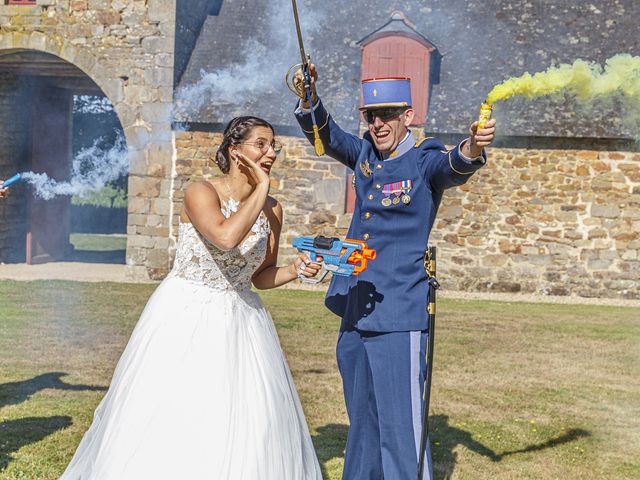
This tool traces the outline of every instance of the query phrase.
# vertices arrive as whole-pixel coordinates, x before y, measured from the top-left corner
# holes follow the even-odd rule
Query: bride
[[[304,415],[271,318],[250,284],[261,290],[278,287],[300,276],[313,277],[320,267],[303,254],[288,266],[276,267],[278,244],[283,215],[281,205],[269,195],[270,171],[281,148],[269,123],[256,117],[237,117],[228,124],[215,161],[225,175],[214,180],[194,183],[186,190],[174,268],[150,298],[115,369],[110,388],[96,410],[93,421],[61,480],[202,480],[316,480],[322,478]]]

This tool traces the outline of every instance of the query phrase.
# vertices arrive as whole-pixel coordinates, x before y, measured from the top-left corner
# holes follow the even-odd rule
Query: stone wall
[[[8,74],[0,74],[0,123],[4,127],[0,138],[0,179],[5,180],[9,177],[24,170],[25,166],[22,162],[28,149],[28,123],[25,108],[28,104],[25,87],[21,78]],[[0,261],[19,262],[25,260],[27,203],[26,194],[27,190],[23,184],[19,183],[12,187],[9,197],[0,201]]]
[[[439,248],[439,276],[444,288],[455,290],[517,292],[594,297],[640,298],[640,153],[557,150],[490,149],[489,163],[464,186],[446,192],[430,241]],[[345,212],[346,169],[336,162],[324,158],[318,159],[304,138],[280,137],[286,147],[274,167],[271,192],[284,206],[285,223],[281,241],[281,264],[292,259],[291,239],[298,235],[334,235],[344,238],[351,217]],[[175,185],[182,189],[189,181],[214,177],[219,171],[210,161],[220,140],[220,133],[182,132],[177,135],[177,174]],[[182,200],[181,193],[176,191],[174,211],[179,212]]]
[[[125,133],[131,157],[129,181],[129,218],[127,256],[129,278],[160,278],[168,272],[170,260],[169,247],[171,208],[171,173],[173,169],[173,151],[170,115],[173,92],[173,73],[175,26],[175,0],[38,0],[36,6],[0,6],[0,51],[31,50],[52,54],[80,68],[101,88],[114,106]]]
[[[640,153],[555,150],[493,149],[489,152],[490,163],[462,188],[447,192],[430,240],[440,248],[439,265],[442,281],[447,288],[463,290],[530,292],[545,294],[603,297],[640,298]]]

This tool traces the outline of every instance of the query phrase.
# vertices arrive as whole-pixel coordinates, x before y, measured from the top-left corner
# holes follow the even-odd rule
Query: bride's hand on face
[[[236,150],[231,153],[233,159],[236,161],[239,166],[244,165],[247,169],[252,178],[257,184],[261,184],[269,186],[270,182],[270,178],[268,174],[263,170],[257,161],[251,159],[237,150]]]

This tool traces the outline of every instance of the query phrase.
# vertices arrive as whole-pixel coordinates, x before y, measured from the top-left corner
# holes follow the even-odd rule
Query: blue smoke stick
[[[22,175],[23,174],[19,173],[15,175],[6,180],[0,187],[4,189],[5,188],[10,186],[15,183],[16,183],[22,179]]]

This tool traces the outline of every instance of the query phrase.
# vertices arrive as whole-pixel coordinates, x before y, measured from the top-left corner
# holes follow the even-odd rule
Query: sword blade
[[[307,59],[305,53],[302,36],[297,6],[296,0],[292,0],[292,4],[295,24],[300,52],[303,66],[307,66]]]

